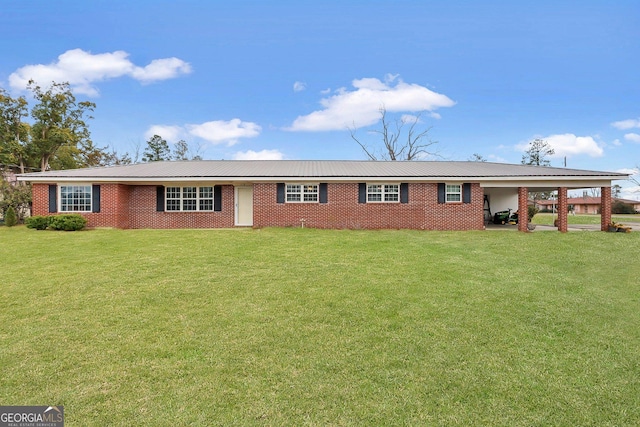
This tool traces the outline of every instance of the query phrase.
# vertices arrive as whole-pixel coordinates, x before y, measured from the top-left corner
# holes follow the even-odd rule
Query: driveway
[[[580,231],[600,231],[600,224],[571,224],[567,226],[569,232]],[[488,224],[485,229],[487,230],[517,231],[518,227],[515,225],[508,224],[502,225]],[[537,224],[534,232],[543,231],[557,231],[557,227],[550,225],[545,225]],[[628,222],[626,223],[622,223],[626,226],[631,226],[633,232],[640,231],[640,223]]]

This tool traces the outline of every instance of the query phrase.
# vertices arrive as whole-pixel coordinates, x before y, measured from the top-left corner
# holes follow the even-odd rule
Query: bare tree
[[[179,140],[181,141],[176,142],[172,154],[172,160],[181,161],[202,160],[202,145],[198,144],[195,149],[189,144],[183,140]]]
[[[467,160],[475,162],[487,162],[487,159],[482,156],[481,154],[475,153]]]
[[[640,166],[636,166],[637,174],[630,176],[629,180],[635,184],[639,186],[640,186]],[[637,176],[638,178],[634,177]]]
[[[379,109],[381,116],[381,129],[373,131],[381,136],[382,140],[382,147],[370,147],[365,143],[356,137],[356,132],[355,123],[353,128],[349,128],[351,137],[363,150],[370,160],[405,160],[409,161],[438,155],[429,149],[439,142],[431,140],[428,135],[432,127],[422,129],[418,126],[422,113],[420,113],[412,120],[400,119],[396,120],[392,123],[388,120],[386,108],[382,107]],[[407,124],[408,126],[405,137],[401,139],[403,130]]]

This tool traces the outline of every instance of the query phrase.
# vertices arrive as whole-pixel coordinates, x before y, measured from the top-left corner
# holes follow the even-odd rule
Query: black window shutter
[[[463,203],[471,203],[471,184],[469,183],[464,183],[462,187]]]
[[[401,183],[400,186],[400,202],[403,203],[408,203],[409,199],[408,187],[408,183]]]
[[[57,211],[57,185],[53,184],[54,185],[49,185],[49,204],[48,209],[49,213],[56,213]]]
[[[320,183],[319,186],[319,203],[327,203],[328,199],[327,192],[327,183]]]
[[[165,211],[165,191],[164,186],[157,186],[156,190],[157,198],[157,202],[156,211],[161,212]]]
[[[366,183],[359,183],[358,186],[359,190],[358,197],[358,203],[366,203],[367,191],[366,187]]]
[[[285,184],[283,183],[278,183],[277,186],[277,203],[284,203],[285,201]]]
[[[445,203],[445,197],[446,199],[445,190],[445,184],[443,183],[438,183],[438,203]]]
[[[100,213],[101,195],[100,191],[102,186],[98,185],[92,185],[92,212],[95,213]]]
[[[221,186],[217,185],[219,186],[214,186],[214,211],[221,211],[222,209],[222,190]]]

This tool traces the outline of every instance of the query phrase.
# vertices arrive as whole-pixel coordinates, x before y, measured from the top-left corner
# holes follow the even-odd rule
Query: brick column
[[[518,230],[524,232],[528,231],[528,187],[518,187]]]
[[[563,232],[568,232],[568,211],[567,188],[565,187],[558,187],[558,231]]]
[[[611,222],[611,207],[612,203],[611,196],[611,187],[601,187],[601,205],[600,209],[601,211],[601,231],[608,231],[608,227]]]

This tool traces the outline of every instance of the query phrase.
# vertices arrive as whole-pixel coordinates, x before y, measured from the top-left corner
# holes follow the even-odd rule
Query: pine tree
[[[154,135],[148,142],[147,140],[147,146],[144,151],[142,159],[143,162],[166,161],[171,160],[171,153],[167,141],[158,135]]]
[[[9,206],[4,215],[5,225],[8,227],[12,227],[16,225],[17,223],[17,219],[15,211],[13,207]]]

